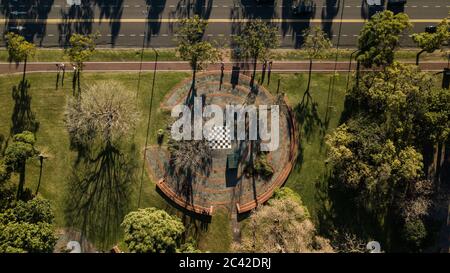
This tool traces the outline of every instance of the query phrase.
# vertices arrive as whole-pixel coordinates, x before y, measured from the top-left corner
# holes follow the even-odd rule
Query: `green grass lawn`
[[[37,148],[47,150],[51,157],[45,161],[40,194],[52,201],[56,216],[56,225],[61,228],[65,226],[65,196],[67,192],[67,181],[71,174],[77,153],[69,149],[69,137],[64,124],[64,111],[67,101],[72,95],[69,76],[63,89],[55,90],[55,74],[28,74],[27,78],[30,84],[31,110],[39,124],[37,135]],[[327,202],[327,196],[320,196],[317,189],[325,180],[326,170],[324,162],[326,153],[324,145],[324,134],[337,126],[343,107],[346,74],[336,77],[336,83],[333,94],[329,93],[330,74],[314,74],[311,89],[311,100],[297,116],[301,121],[300,160],[285,184],[300,193],[314,220],[317,218],[317,210]],[[197,219],[174,209],[156,192],[154,183],[145,175],[144,177],[141,207],[152,206],[165,209],[180,216],[187,227],[188,233],[197,239],[200,248],[205,251],[218,252],[228,251],[232,238],[229,212],[220,209],[208,225],[202,227]],[[142,162],[142,153],[145,142],[150,90],[152,78],[152,73],[143,73],[138,101],[139,109],[142,118],[135,132],[130,132],[133,136],[132,140],[140,153],[137,159],[138,168],[130,202],[130,209],[136,209]],[[169,114],[160,110],[158,106],[166,93],[176,84],[189,75],[189,73],[161,73],[157,75],[149,142],[155,145],[157,129],[164,128]],[[12,88],[20,82],[20,75],[9,76],[3,75],[0,80],[0,133],[7,137],[10,135],[11,119],[15,104],[11,94]],[[302,99],[306,86],[306,74],[273,74],[269,88],[272,93],[276,92],[278,78],[281,79],[280,91],[286,93],[290,105],[295,109]],[[119,81],[132,92],[137,92],[137,73],[82,73],[82,83],[87,85],[95,81],[113,79]],[[34,191],[37,185],[39,170],[39,164],[37,158],[28,161],[27,169],[26,186]],[[317,111],[311,110],[311,105],[316,105]]]
[[[278,79],[280,79],[280,92],[284,92],[287,96],[288,102],[296,113],[299,131],[299,150],[297,163],[294,169],[285,185],[291,188],[300,194],[304,203],[308,208],[314,221],[317,222],[318,212],[328,201],[327,196],[322,196],[321,187],[325,186],[326,181],[327,169],[325,164],[326,154],[326,149],[324,141],[325,134],[331,131],[338,126],[341,115],[344,108],[344,102],[347,74],[338,74],[335,78],[334,88],[330,88],[331,74],[313,74],[310,93],[312,98],[306,102],[306,96],[302,108],[299,107],[305,93],[307,80],[307,74],[285,74],[279,75],[275,74],[271,81],[269,88],[272,93],[276,91],[278,83]]]
[[[96,62],[102,61],[107,62],[113,62],[134,61],[136,62],[141,60],[141,49],[100,49],[95,51],[93,55],[89,61]],[[69,61],[64,54],[64,50],[60,49],[38,49],[33,57],[30,58],[29,62],[59,62],[63,60]],[[158,61],[169,61],[180,60],[176,55],[174,50],[166,49],[158,49]],[[145,49],[143,56],[143,61],[155,61],[155,56],[154,52],[150,49]],[[8,62],[8,52],[4,49],[0,49],[0,62]]]
[[[101,49],[97,49],[89,61],[96,62],[102,61],[107,62],[140,61],[141,57],[141,49]],[[63,60],[69,61],[67,60],[62,49],[38,49],[33,57],[30,58],[29,62],[59,62]],[[278,61],[306,61],[308,57],[305,51],[300,49],[277,49],[273,51],[273,60]],[[420,50],[410,49],[403,49],[396,52],[396,59],[400,61],[415,61],[416,54]],[[177,61],[181,60],[176,56],[176,51],[173,49],[158,49],[159,56],[158,61]],[[421,55],[421,61],[447,61],[447,57],[440,51],[429,54],[425,53]],[[339,49],[338,61],[348,61],[350,56],[354,49]],[[154,61],[155,57],[154,52],[150,49],[145,49],[143,57],[143,61]],[[0,62],[8,62],[8,52],[4,49],[0,49]],[[335,60],[335,49],[332,49],[326,60]],[[230,50],[225,50],[224,58],[230,55]]]
[[[303,61],[308,59],[306,52],[303,50],[280,49],[278,50],[274,50],[274,60],[295,61]],[[415,61],[416,55],[420,50],[418,49],[401,49],[395,52],[395,59],[398,61]],[[440,51],[435,51],[437,52],[427,54],[426,52],[420,56],[420,61],[447,61],[447,57],[444,53]],[[346,49],[340,48],[338,54],[338,61],[348,61],[351,55],[356,49]],[[336,49],[334,48],[330,50],[330,55],[324,60],[335,60],[336,56]],[[353,54],[353,60],[355,55]]]
[[[54,84],[55,80],[55,74],[31,74],[27,76],[31,86],[29,92],[31,99],[31,109],[40,125],[36,135],[38,148],[47,150],[51,157],[44,162],[44,167],[40,192],[44,197],[52,200],[55,211],[57,227],[64,227],[65,192],[67,188],[67,181],[70,176],[76,155],[69,147],[69,138],[64,123],[64,110],[68,99],[72,94],[68,80],[64,89],[55,90]],[[136,132],[130,132],[133,136],[133,140],[139,150],[137,161],[139,167],[135,176],[137,181],[133,182],[130,209],[137,209],[137,204],[140,173],[142,162],[142,153],[145,142],[150,89],[152,74],[142,74],[141,91],[139,95],[139,109],[141,116]],[[165,93],[175,84],[188,75],[183,73],[158,73],[154,101],[152,122],[149,140],[150,144],[155,143],[157,129],[163,127],[167,115],[161,112],[158,107]],[[15,103],[12,98],[11,93],[12,88],[19,82],[20,76],[2,76],[0,80],[0,105],[2,109],[0,113],[0,133],[8,137],[10,132],[11,118]],[[94,74],[84,73],[82,83],[87,84],[94,81],[113,79],[119,81],[129,88],[130,92],[136,93],[137,79],[137,74],[106,74],[100,73]],[[145,174],[143,184],[143,191],[141,203],[141,207],[153,206],[162,208],[166,203],[154,189],[154,185]],[[39,170],[38,159],[31,159],[27,165],[26,186],[34,191],[37,185]]]

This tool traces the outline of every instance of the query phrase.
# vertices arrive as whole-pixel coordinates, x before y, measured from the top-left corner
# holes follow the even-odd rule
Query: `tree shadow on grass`
[[[211,222],[211,216],[206,214],[200,214],[192,212],[181,206],[177,204],[163,193],[160,189],[156,187],[156,191],[163,197],[167,204],[164,208],[164,210],[171,214],[178,216],[182,222],[185,227],[185,231],[182,237],[182,243],[186,243],[189,239],[193,239],[198,242],[202,235],[208,231],[209,226]]]
[[[320,133],[321,142],[323,142],[323,136],[325,131],[324,127],[325,127],[324,123],[320,117],[318,110],[318,103],[314,101],[312,97],[308,91],[306,91],[303,96],[301,101],[293,110],[299,128],[298,147],[298,155],[296,159],[296,167],[302,168],[301,167],[304,161],[303,155],[304,145],[305,141],[309,142],[314,136],[315,133],[319,131]]]
[[[314,101],[312,97],[308,91],[306,91],[303,96],[301,102],[294,108],[294,112],[298,123],[299,123],[301,131],[301,137],[307,138],[305,140],[310,140],[314,133],[321,129],[325,125],[321,118],[318,111],[318,103]]]
[[[29,82],[26,79],[25,81],[21,81],[19,85],[13,87],[12,92],[12,98],[14,101],[14,106],[13,113],[11,118],[12,122],[11,133],[12,135],[20,133],[24,131],[29,131],[34,133],[38,131],[39,123],[36,119],[35,114],[31,109],[31,97],[28,92],[29,92],[30,86]]]
[[[315,199],[318,205],[317,210],[318,230],[321,235],[331,239],[333,243],[338,244],[338,240],[345,234],[353,234],[366,243],[372,240],[379,241],[384,251],[388,251],[392,249],[393,245],[392,239],[396,237],[387,227],[391,225],[393,220],[390,215],[380,216],[369,212],[364,208],[359,205],[362,201],[358,201],[356,193],[339,185],[339,183],[329,172],[322,175],[316,182],[316,191]]]
[[[124,217],[129,210],[130,197],[132,185],[137,167],[135,146],[131,146],[131,152],[125,154],[117,148],[110,144],[106,144],[95,156],[86,159],[73,166],[72,176],[70,178],[68,188],[68,194],[66,198],[66,221],[68,226],[78,228],[83,236],[87,237],[91,241],[95,243],[99,249],[106,250],[116,242],[120,234],[120,225]]]

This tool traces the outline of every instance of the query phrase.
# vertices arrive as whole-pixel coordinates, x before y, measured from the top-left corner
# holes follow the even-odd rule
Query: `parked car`
[[[405,4],[408,2],[405,0],[388,0],[387,5],[387,10],[389,10],[393,12],[394,14],[403,13],[405,10]]]
[[[259,4],[272,3],[273,4],[275,0],[255,0],[257,4]]]
[[[430,25],[425,27],[425,32],[427,33],[432,33],[430,34],[435,33],[437,32],[437,26],[433,25]]]
[[[316,5],[314,1],[312,0],[294,0],[292,6],[292,14],[295,15],[309,15],[313,13],[315,9]]]
[[[381,0],[366,0],[366,4],[368,8],[368,17],[370,18],[376,14],[380,12],[384,11],[384,6]]]
[[[388,0],[388,5],[405,5],[407,2],[407,0]]]

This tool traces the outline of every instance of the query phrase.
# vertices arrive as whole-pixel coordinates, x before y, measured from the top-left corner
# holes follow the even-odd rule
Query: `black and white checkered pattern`
[[[231,136],[229,128],[226,126],[213,126],[208,135],[208,139],[210,148],[213,149],[231,149]]]

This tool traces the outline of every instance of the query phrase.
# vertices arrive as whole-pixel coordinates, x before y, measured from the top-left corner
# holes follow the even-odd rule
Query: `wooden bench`
[[[186,209],[194,212],[199,214],[208,215],[212,215],[213,211],[213,206],[210,206],[209,208],[192,204],[186,203],[186,201],[181,198],[165,183],[165,179],[163,178],[156,183],[156,185],[167,197],[178,205]]]

